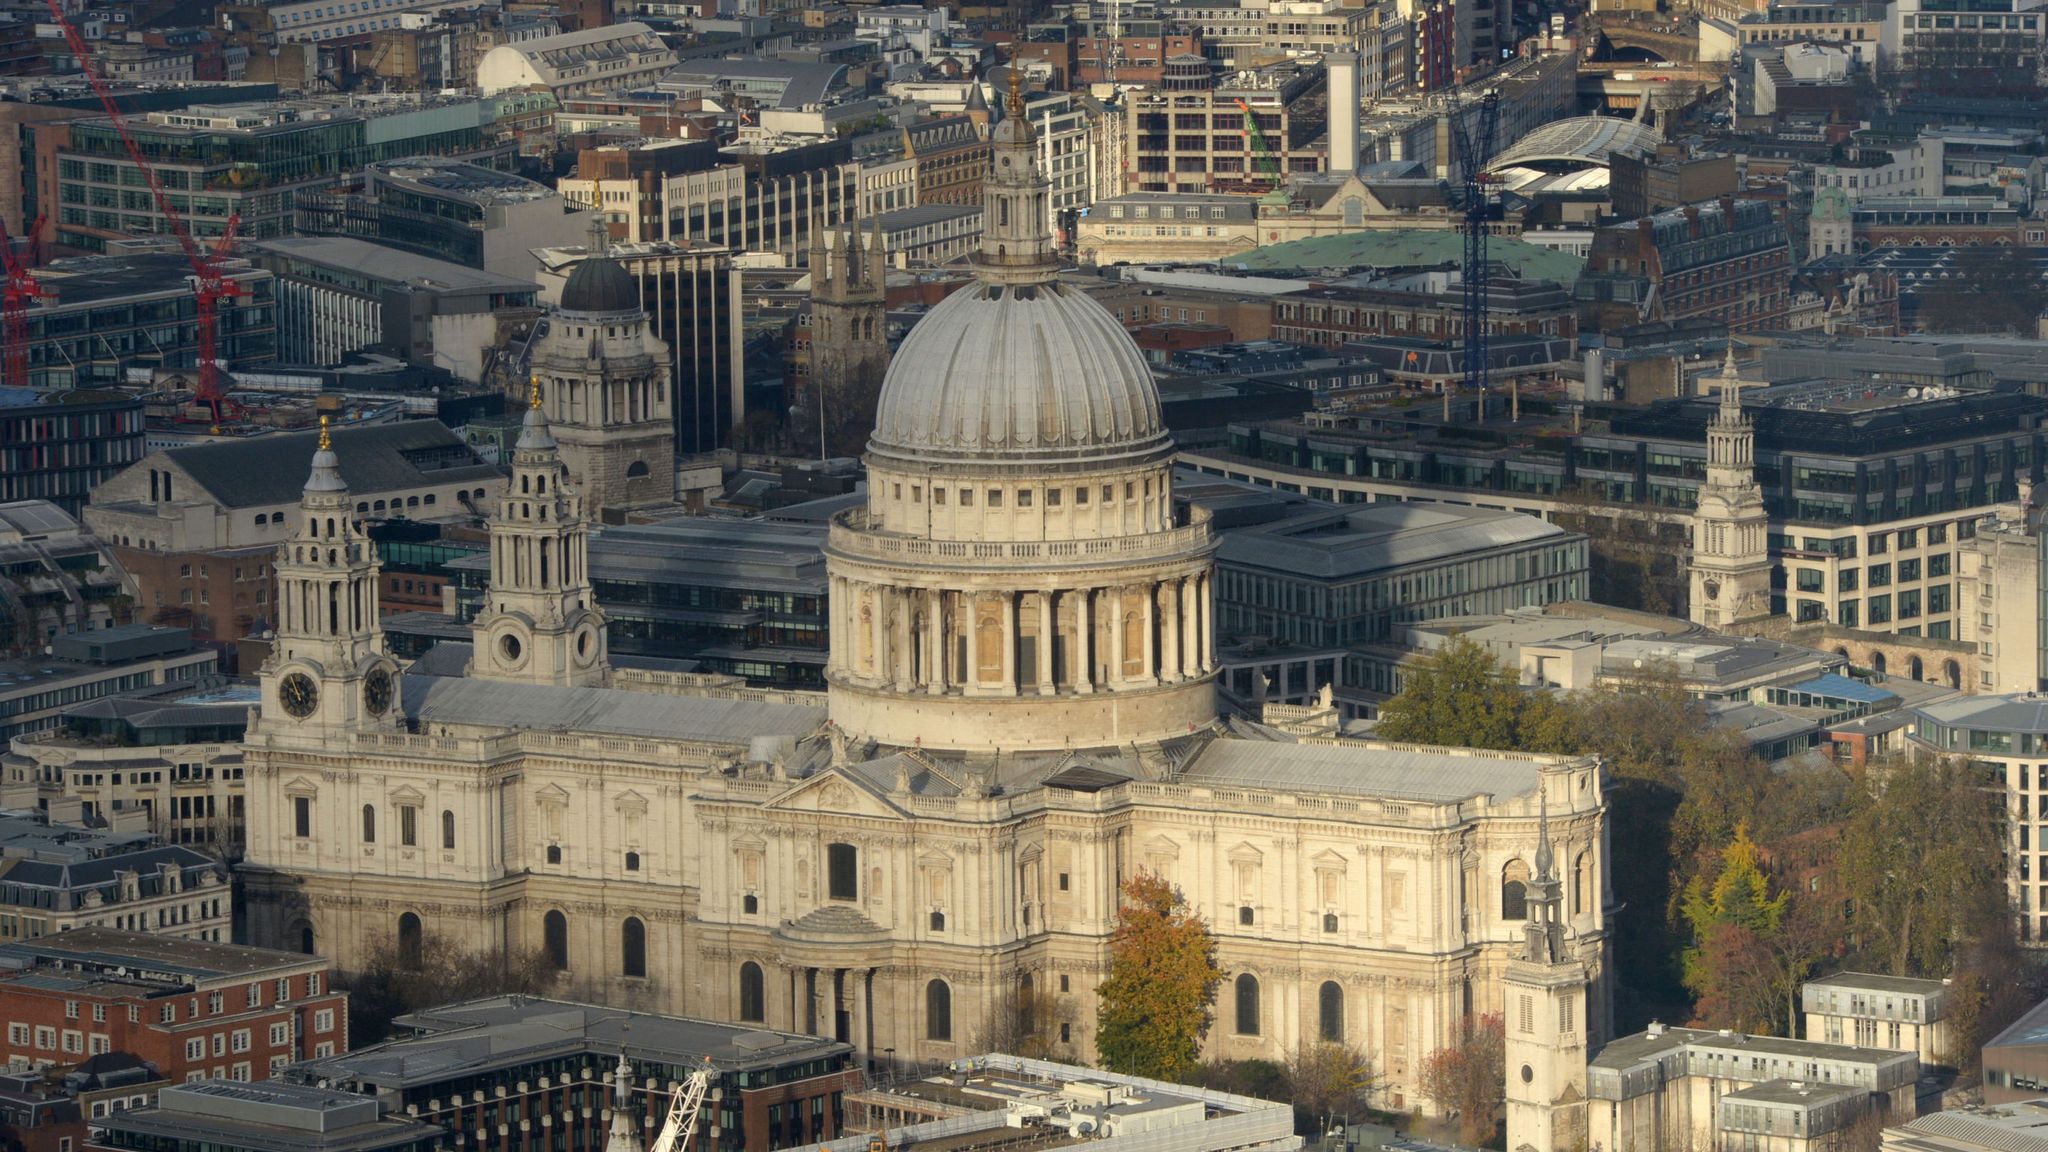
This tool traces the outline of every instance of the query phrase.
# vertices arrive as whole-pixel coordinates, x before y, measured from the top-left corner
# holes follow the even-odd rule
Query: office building
[[[57,726],[15,737],[0,757],[0,808],[59,810],[75,801],[84,820],[128,831],[147,831],[172,844],[198,846],[229,861],[238,860],[246,837],[243,762],[239,745],[254,693],[213,676],[164,687],[89,700],[64,710]]]
[[[2033,866],[2044,834],[2048,834],[2048,810],[2041,799],[2048,787],[2036,759],[2048,750],[2048,706],[2032,692],[1965,697],[1923,705],[1914,711],[1918,722],[1908,744],[1915,754],[1965,757],[1987,773],[1986,785],[2001,794],[2006,815],[2006,883],[2016,934],[2022,945],[2033,949],[2048,944],[2048,907],[2038,886],[2044,879]]]
[[[1889,1124],[1916,1116],[1919,1061],[1914,1052],[1651,1024],[1645,1032],[1615,1040],[1599,1051],[1587,1066],[1587,1137],[1608,1148],[1721,1146],[1753,1136],[1787,1152],[1824,1152],[1836,1136],[1873,1111]]]
[[[253,262],[277,276],[279,358],[291,364],[330,365],[342,362],[349,353],[375,348],[416,364],[431,364],[446,368],[462,381],[482,379],[486,352],[497,342],[498,312],[535,308],[539,285],[353,238],[296,236],[250,244]]]
[[[9,1023],[5,1055],[11,1067],[43,1068],[79,1063],[83,1057],[119,1051],[153,1064],[164,1079],[179,1083],[209,1079],[267,1080],[293,1062],[347,1051],[347,995],[332,988],[329,962],[314,956],[102,927],[82,927],[72,931],[0,943],[0,1013]]]
[[[850,1045],[823,1037],[539,998],[521,997],[473,1001],[425,1010],[400,1019],[401,1039],[289,1068],[284,1078],[294,1084],[319,1085],[377,1100],[390,1114],[415,1117],[441,1131],[476,1132],[487,1109],[532,1109],[565,1119],[554,1134],[569,1148],[603,1148],[614,1102],[611,1074],[622,1059],[630,1071],[628,1108],[648,1145],[667,1113],[675,1084],[707,1065],[713,1074],[699,1125],[701,1147],[739,1152],[822,1143],[845,1133],[844,1097],[862,1084],[863,1074]],[[516,1146],[486,1139],[485,1148]]]
[[[862,165],[854,160],[851,141],[744,140],[719,150],[714,160],[686,159],[675,172],[653,169],[626,175],[582,175],[557,182],[564,198],[597,211],[611,227],[612,238],[629,244],[660,241],[780,254],[792,263],[800,263],[813,227],[840,227],[851,221],[861,201]],[[692,142],[677,141],[650,152],[690,147]]]
[[[2031,91],[2037,87],[2042,50],[2048,34],[2048,13],[2026,0],[1900,0],[1886,7],[1881,39],[1883,67],[1907,85],[1986,94]]]
[[[233,896],[225,864],[192,848],[166,845],[146,834],[98,831],[56,823],[42,812],[0,812],[0,862],[5,864],[4,883],[0,883],[0,945],[98,927],[215,943],[229,942],[234,921]]]
[[[532,280],[537,268],[532,249],[580,243],[588,233],[590,212],[570,205],[553,187],[506,172],[450,158],[410,157],[363,167],[359,190],[306,192],[298,198],[297,231],[305,235],[348,236],[485,271],[512,280]]]
[[[2030,1100],[2039,1102],[2044,1089],[2048,1089],[2048,1002],[2031,1009],[1986,1043],[1981,1051],[1982,1078],[1985,1104],[1993,1106],[2020,1104]],[[2015,1113],[2030,1110],[2016,1107]]]
[[[129,119],[127,129],[170,194],[187,199],[181,214],[192,234],[207,243],[221,235],[230,216],[238,216],[240,237],[265,240],[292,232],[297,193],[335,185],[342,173],[376,161],[415,155],[482,155],[489,151],[487,106],[477,98],[390,99],[366,102],[306,100],[280,103],[201,105]],[[104,251],[108,241],[169,231],[112,122],[89,118],[69,125],[69,144],[58,151],[57,243],[90,251]]]
[[[498,45],[485,54],[477,65],[476,84],[486,96],[514,89],[545,88],[558,99],[627,90],[653,83],[677,65],[676,55],[645,24],[625,22]]]
[[[61,513],[75,518],[95,487],[142,456],[144,440],[144,419],[140,397],[112,391],[73,391],[0,388],[0,503],[46,502]]]
[[[1858,972],[1842,972],[1803,983],[1800,994],[1805,1036],[1828,1043],[1915,1052],[1923,1068],[1930,1070],[1950,1064],[1959,1054],[1952,1047],[1950,1021],[1952,998],[1948,981]]]
[[[163,1088],[154,1108],[121,1111],[96,1125],[88,1148],[95,1152],[433,1152],[447,1137],[445,1130],[400,1115],[385,1116],[377,1101],[329,1089],[271,1081],[251,1084],[208,1080]]]
[[[1460,273],[1436,272],[1373,279],[1363,284],[1344,284],[1306,288],[1272,298],[1272,339],[1335,349],[1348,343],[1385,336],[1418,337],[1434,341],[1462,342],[1464,335],[1464,285]],[[1576,339],[1577,319],[1569,288],[1556,282],[1525,277],[1506,267],[1488,276],[1484,290],[1488,300],[1487,331],[1491,336],[1540,335]]]
[[[217,673],[217,655],[209,649],[193,647],[191,634],[186,629],[140,625],[130,625],[52,637],[47,652],[0,663],[7,675],[0,683],[0,740],[61,726],[64,712],[83,702],[150,689],[160,689],[200,681]]]
[[[132,622],[134,585],[108,547],[81,527],[77,520],[48,501],[20,501],[0,504],[0,656],[37,652],[60,636],[105,629]]]
[[[195,371],[199,352],[190,262],[174,250],[55,259],[35,272],[49,296],[31,301],[26,311],[29,383],[44,390],[112,388],[129,383],[131,373],[173,370],[186,377]],[[230,370],[277,359],[276,287],[271,273],[230,258],[223,273],[240,291],[217,309],[215,354]],[[133,429],[126,418],[108,421],[104,434],[140,433],[138,401],[114,395],[97,398],[77,394],[81,418],[136,405]],[[0,458],[18,441],[0,439]],[[77,429],[90,440],[94,429],[88,424]]]

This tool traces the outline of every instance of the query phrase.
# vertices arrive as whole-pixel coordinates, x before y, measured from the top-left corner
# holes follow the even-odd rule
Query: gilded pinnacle
[[[331,440],[329,430],[329,416],[323,414],[320,418],[320,437],[318,447],[320,451],[327,451],[331,449]]]

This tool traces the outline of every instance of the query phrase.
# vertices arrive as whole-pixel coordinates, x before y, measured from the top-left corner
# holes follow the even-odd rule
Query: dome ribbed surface
[[[595,256],[584,259],[576,265],[565,282],[560,299],[560,310],[575,312],[636,312],[641,310],[639,291],[634,279],[617,261],[605,256]]]
[[[1156,386],[1146,361],[1128,334],[1109,312],[1086,294],[1053,282],[1012,286],[978,283],[954,292],[914,326],[892,360],[879,400],[871,451],[896,457],[993,460],[1084,459],[1141,454],[1168,447]]]

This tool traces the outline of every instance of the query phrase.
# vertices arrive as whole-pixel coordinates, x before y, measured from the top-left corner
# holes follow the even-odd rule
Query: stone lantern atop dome
[[[1120,745],[1180,735],[1215,719],[1209,585],[1214,542],[1206,521],[1183,519],[1171,496],[1172,445],[1148,365],[1125,330],[1098,302],[1061,280],[1049,220],[1049,191],[1014,69],[984,184],[984,234],[973,283],[951,294],[913,327],[889,366],[867,455],[869,503],[836,519],[827,549],[833,617],[829,679],[832,715],[851,732],[887,745],[963,751]]]

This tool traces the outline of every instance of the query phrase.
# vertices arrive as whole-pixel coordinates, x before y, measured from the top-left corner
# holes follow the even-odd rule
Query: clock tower
[[[356,528],[351,500],[323,418],[318,446],[291,531],[277,557],[277,621],[271,654],[260,672],[265,727],[280,736],[303,732],[323,739],[339,728],[364,731],[396,729],[401,711],[396,663],[385,653],[378,612],[378,564],[373,543]]]
[[[1694,516],[1689,609],[1690,621],[1709,628],[1726,629],[1743,620],[1772,614],[1771,563],[1768,547],[1769,515],[1755,477],[1755,429],[1740,403],[1741,382],[1736,370],[1732,340],[1718,384],[1721,404],[1707,429],[1708,461]]]
[[[540,379],[536,376],[522,430],[514,448],[511,477],[490,528],[491,574],[484,608],[475,619],[470,677],[554,686],[603,686],[609,679],[605,618],[594,602],[587,566],[588,520],[583,499],[570,482],[543,408]]]

